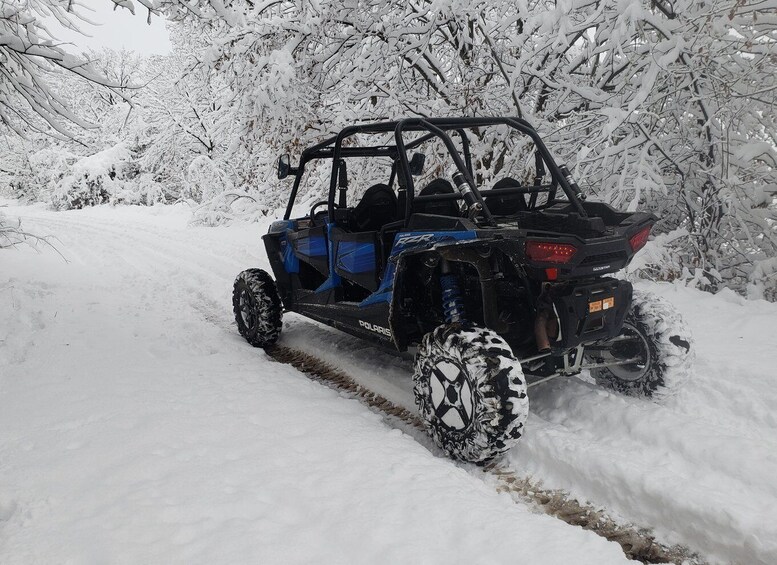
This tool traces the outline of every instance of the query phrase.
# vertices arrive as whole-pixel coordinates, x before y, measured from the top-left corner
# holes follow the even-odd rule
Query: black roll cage
[[[315,159],[332,159],[333,163],[328,196],[328,217],[330,223],[334,222],[335,199],[338,186],[339,161],[351,157],[390,157],[394,162],[391,175],[391,183],[397,173],[395,164],[399,164],[398,176],[400,189],[406,189],[405,226],[409,221],[414,201],[428,201],[460,199],[461,195],[414,196],[415,189],[408,158],[407,152],[436,137],[445,145],[458,171],[463,175],[481,206],[484,219],[488,225],[495,225],[493,216],[475,183],[469,141],[465,129],[502,125],[508,126],[530,137],[534,143],[537,153],[537,176],[534,184],[540,184],[544,172],[542,162],[546,165],[552,179],[552,184],[519,189],[515,188],[493,189],[486,192],[490,195],[495,195],[549,191],[548,204],[555,201],[556,187],[560,186],[580,217],[588,216],[575,190],[552,156],[537,132],[527,121],[516,117],[474,117],[470,118],[408,118],[396,121],[386,121],[345,127],[336,135],[306,149],[302,153],[284,218],[289,220],[306,164]],[[359,133],[377,134],[394,132],[395,145],[342,147],[344,140]],[[428,132],[410,143],[404,143],[403,132]],[[461,139],[463,160],[450,136],[447,131],[457,132]]]

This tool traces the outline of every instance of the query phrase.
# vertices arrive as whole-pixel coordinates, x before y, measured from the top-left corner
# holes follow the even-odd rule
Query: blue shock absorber
[[[446,323],[453,323],[457,322],[461,323],[466,321],[466,314],[457,276],[453,274],[445,274],[440,276],[440,282],[442,290],[442,302],[444,313]]]

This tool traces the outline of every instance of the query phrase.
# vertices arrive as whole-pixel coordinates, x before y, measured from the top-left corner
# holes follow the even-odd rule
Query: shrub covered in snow
[[[192,211],[191,224],[208,226],[227,225],[238,219],[245,221],[258,221],[268,215],[269,211],[268,207],[261,204],[252,196],[243,191],[235,190],[234,191],[221,193],[197,206]]]
[[[51,203],[58,209],[75,209],[107,203],[120,203],[149,205],[160,202],[169,202],[168,193],[161,184],[155,181],[151,174],[141,172],[130,147],[124,141],[88,157],[81,158],[71,165],[56,183],[51,195]]]
[[[205,155],[201,155],[192,160],[187,169],[186,173],[183,197],[188,200],[200,203],[210,200],[220,194],[233,191],[234,187],[230,175],[209,157]]]
[[[747,296],[754,299],[765,299],[773,302],[777,302],[777,258],[774,257],[757,262],[748,279]]]
[[[651,239],[632,261],[624,271],[627,278],[633,282],[644,280],[671,282],[680,282],[686,286],[706,291],[718,292],[727,282],[718,270],[708,265],[704,267],[695,262],[685,248],[691,236],[683,227],[667,233],[660,233]]]
[[[672,281],[681,277],[683,271],[680,262],[673,246],[676,242],[681,241],[689,234],[683,228],[664,234],[660,234],[648,241],[644,248],[637,254],[625,270],[626,275],[631,281],[643,279],[658,281]]]
[[[63,146],[55,143],[49,138],[27,140],[17,139],[0,149],[2,160],[0,179],[2,194],[27,202],[49,201],[51,193],[56,184],[80,157]]]
[[[128,147],[123,142],[88,157],[83,158],[75,162],[68,172],[57,184],[51,196],[52,204],[58,209],[77,209],[109,202],[110,194],[109,189],[116,187],[112,186],[126,177],[131,157]]]

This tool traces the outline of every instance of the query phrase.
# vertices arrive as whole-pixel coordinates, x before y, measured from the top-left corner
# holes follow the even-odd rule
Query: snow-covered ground
[[[230,294],[233,276],[245,267],[267,266],[259,240],[264,225],[240,225],[228,228],[186,228],[187,213],[179,208],[103,208],[55,213],[40,207],[8,207],[6,214],[21,217],[28,230],[56,235],[67,264],[53,250],[0,250],[0,563],[364,563],[605,563],[626,561],[618,545],[518,505],[454,463],[431,454],[422,444],[392,428],[357,402],[343,398],[245,344],[231,325]],[[696,337],[697,364],[685,389],[662,403],[620,397],[578,379],[550,381],[531,390],[531,414],[523,442],[505,458],[510,467],[631,522],[654,529],[663,541],[688,545],[710,560],[743,563],[777,563],[777,392],[771,381],[777,374],[777,304],[744,301],[727,292],[714,296],[671,285],[641,285],[664,296],[684,314]],[[381,395],[413,409],[410,362],[291,314],[286,317],[282,342],[337,365]]]
[[[449,461],[437,457],[354,400],[346,399],[247,345],[231,327],[230,289],[235,273],[249,265],[262,264],[257,227],[186,229],[186,215],[175,209],[100,208],[56,214],[39,208],[6,208],[10,216],[19,214],[28,230],[56,235],[67,263],[51,250],[0,250],[0,564],[269,563],[619,563],[627,561],[618,545],[520,505]]]

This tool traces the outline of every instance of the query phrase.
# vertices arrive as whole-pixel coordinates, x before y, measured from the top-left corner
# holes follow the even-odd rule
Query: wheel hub
[[[472,389],[462,367],[449,361],[443,361],[434,366],[430,380],[431,390],[431,396],[434,413],[440,423],[452,430],[464,430],[472,421],[473,405]]]
[[[646,337],[635,326],[625,322],[620,338],[626,338],[613,344],[609,351],[603,352],[603,361],[608,362],[616,362],[629,359],[638,359],[631,363],[615,364],[609,367],[610,372],[616,377],[625,381],[637,381],[647,374],[651,366],[649,346]]]

